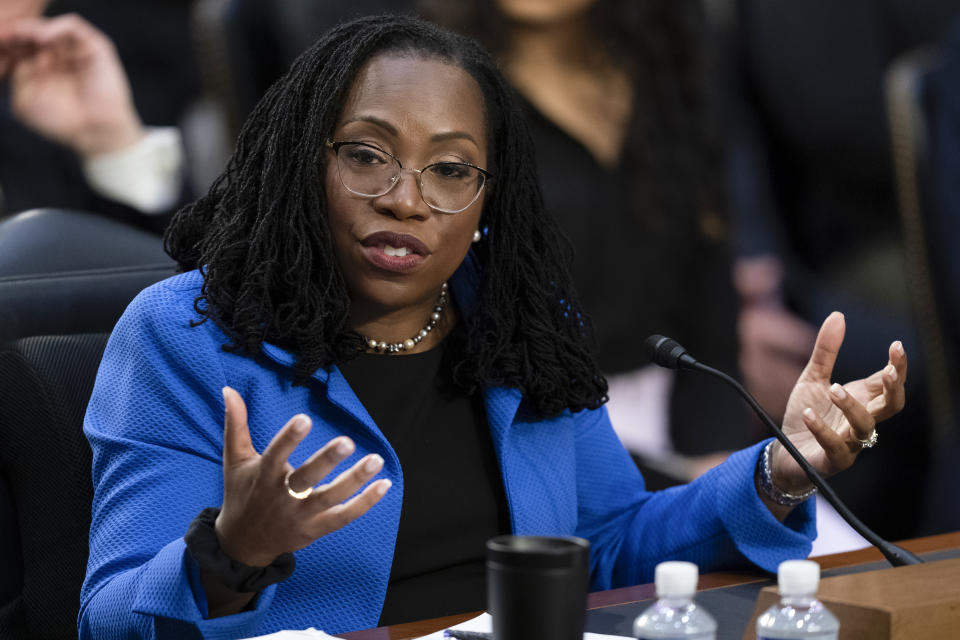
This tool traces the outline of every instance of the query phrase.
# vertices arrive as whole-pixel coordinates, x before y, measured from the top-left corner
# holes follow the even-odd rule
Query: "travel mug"
[[[580,537],[508,536],[491,538],[487,543],[486,569],[487,583],[487,608],[493,619],[493,640],[582,640],[583,636],[589,575],[589,543]]]

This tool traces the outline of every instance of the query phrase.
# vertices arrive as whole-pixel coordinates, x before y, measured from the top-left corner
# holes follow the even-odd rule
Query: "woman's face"
[[[582,16],[597,0],[496,0],[496,6],[507,18],[516,22],[533,25],[548,25],[565,21]]]
[[[465,257],[478,226],[483,204],[483,192],[468,208],[456,214],[438,213],[425,203],[418,187],[417,175],[407,169],[421,169],[436,162],[461,162],[487,168],[487,147],[483,95],[475,80],[463,69],[437,60],[409,55],[381,54],[371,59],[359,73],[350,90],[331,142],[363,142],[397,157],[403,168],[399,182],[386,194],[373,198],[356,195],[343,187],[334,150],[329,150],[326,180],[330,230],[339,263],[345,278],[355,315],[387,314],[409,308],[432,307],[441,289]]]

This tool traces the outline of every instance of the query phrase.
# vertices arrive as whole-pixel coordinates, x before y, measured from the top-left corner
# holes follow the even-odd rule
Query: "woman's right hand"
[[[223,390],[225,405],[224,449],[223,454],[224,500],[214,527],[222,550],[235,561],[251,566],[268,566],[281,554],[304,548],[319,538],[344,526],[364,514],[382,498],[391,485],[390,480],[382,479],[372,483],[356,496],[357,491],[383,468],[383,459],[377,454],[368,455],[331,481],[317,487],[306,499],[297,499],[286,490],[285,479],[289,472],[289,487],[295,491],[303,491],[318,484],[342,461],[354,452],[354,444],[348,437],[335,437],[295,470],[289,463],[288,457],[311,429],[310,419],[304,415],[294,416],[274,437],[262,454],[258,454],[251,442],[245,403],[237,391],[226,386]]]

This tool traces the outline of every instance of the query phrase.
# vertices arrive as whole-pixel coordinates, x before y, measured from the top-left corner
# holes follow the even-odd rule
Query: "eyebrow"
[[[398,129],[389,122],[372,115],[360,115],[344,122],[344,125],[357,121],[368,122],[383,129],[393,136],[399,135]],[[460,139],[464,139],[474,143],[478,147],[480,146],[473,136],[464,131],[452,131],[434,134],[430,138],[430,142],[442,142],[447,140]]]

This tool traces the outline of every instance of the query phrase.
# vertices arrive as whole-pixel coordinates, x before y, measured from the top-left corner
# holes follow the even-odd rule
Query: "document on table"
[[[271,634],[243,639],[241,640],[343,640],[311,627],[304,630],[284,630]]]
[[[312,628],[304,630],[286,630],[271,634],[254,638],[248,638],[244,640],[341,640],[324,632]],[[481,632],[492,632],[492,618],[487,612],[450,628],[459,630]],[[609,635],[592,633],[584,633],[584,640],[623,640],[622,636]],[[444,629],[422,637],[416,640],[445,640]]]
[[[492,617],[487,612],[483,614],[459,624],[450,627],[450,629],[479,632],[492,632]],[[624,640],[622,636],[607,635],[588,632],[584,634],[584,640]],[[449,640],[444,637],[444,629],[430,634],[417,639],[418,640]]]

